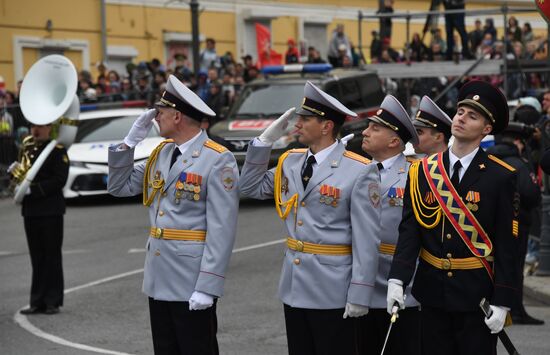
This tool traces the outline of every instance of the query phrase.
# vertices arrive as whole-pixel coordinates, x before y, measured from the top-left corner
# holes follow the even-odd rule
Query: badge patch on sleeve
[[[234,187],[235,181],[235,175],[232,167],[227,167],[222,170],[221,175],[221,180],[225,190],[227,191],[231,191]]]
[[[380,196],[379,185],[376,183],[370,183],[368,186],[368,192],[370,200],[372,204],[375,208],[378,208],[380,203]]]

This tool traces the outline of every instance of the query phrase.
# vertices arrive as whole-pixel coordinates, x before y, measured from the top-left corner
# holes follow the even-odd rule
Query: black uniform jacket
[[[404,201],[403,216],[399,229],[399,238],[389,277],[403,281],[405,285],[409,283],[415,272],[417,258],[419,261],[412,292],[415,298],[424,306],[436,307],[449,311],[478,311],[480,300],[485,297],[494,305],[512,307],[518,290],[518,274],[517,261],[518,241],[512,231],[512,222],[519,212],[513,208],[516,185],[516,179],[514,170],[492,160],[480,148],[461,180],[457,190],[465,203],[468,191],[479,192],[478,211],[471,211],[493,243],[492,255],[494,259],[494,282],[484,268],[465,270],[444,270],[436,268],[418,257],[422,247],[437,258],[465,258],[474,256],[446,217],[442,217],[438,225],[431,229],[423,228],[417,220],[411,205],[410,184],[412,176],[408,177]],[[421,166],[418,170],[418,187],[422,198],[431,191]],[[449,155],[448,151],[443,154],[445,169],[449,174]],[[436,206],[437,200],[428,206]]]
[[[62,190],[68,178],[69,164],[66,150],[62,145],[57,145],[52,151],[44,162],[31,184],[30,191],[32,192],[24,197],[22,205],[22,215],[35,217],[40,216],[64,215],[65,211],[65,202]],[[48,142],[35,146],[30,147],[31,161],[34,163]]]

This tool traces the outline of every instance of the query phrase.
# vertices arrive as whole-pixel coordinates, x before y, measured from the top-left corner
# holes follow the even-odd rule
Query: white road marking
[[[102,354],[119,355],[133,355],[133,354],[115,351],[91,346],[69,341],[60,337],[47,333],[36,327],[31,323],[29,322],[27,317],[18,312],[22,309],[28,307],[28,305],[23,307],[15,313],[14,320],[18,325],[32,334],[57,344],[73,348]],[[144,269],[142,268],[115,275],[78,286],[64,290],[64,294],[75,292],[75,291],[95,286],[115,280],[142,273]],[[235,249],[231,252],[237,253],[269,246],[279,244],[287,240],[285,239],[272,241]],[[139,249],[131,249],[127,252],[138,252]]]
[[[9,255],[16,254],[15,252],[7,251],[0,251],[0,256],[5,256]]]
[[[144,253],[146,249],[144,248],[132,248],[128,250],[128,253]]]

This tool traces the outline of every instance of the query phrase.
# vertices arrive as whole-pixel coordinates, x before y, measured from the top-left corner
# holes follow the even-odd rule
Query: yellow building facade
[[[7,89],[13,90],[17,82],[37,59],[48,54],[61,53],[70,58],[78,69],[86,69],[96,74],[96,63],[104,58],[103,46],[105,41],[107,65],[120,73],[125,74],[125,63],[147,61],[156,58],[169,67],[173,65],[175,53],[182,53],[191,58],[191,16],[188,1],[169,0],[0,0],[0,74],[4,79]],[[245,53],[257,57],[254,24],[258,22],[271,29],[272,48],[281,53],[285,53],[287,40],[291,37],[305,47],[313,45],[326,57],[330,35],[338,23],[344,24],[346,33],[357,48],[359,41],[359,10],[365,15],[373,15],[378,10],[378,0],[273,0],[269,1],[251,0],[199,0],[199,29],[202,49],[206,38],[215,38],[218,56],[230,51],[238,61]],[[498,8],[505,3],[509,6],[535,7],[531,0],[506,1],[486,0],[482,1],[467,1],[467,10],[476,9]],[[394,9],[396,13],[414,13],[428,11],[430,0],[395,0]],[[392,47],[402,49],[406,41],[406,22],[404,18],[393,19]],[[521,23],[529,21],[537,35],[546,36],[547,25],[537,12],[515,15]],[[367,58],[372,29],[378,30],[378,19],[363,19],[361,27],[363,52]],[[466,17],[467,30],[472,30],[475,18],[493,17],[501,37],[503,20],[502,15]],[[413,18],[410,22],[410,35],[422,31],[426,18]],[[438,24],[444,29],[444,20],[442,16]]]

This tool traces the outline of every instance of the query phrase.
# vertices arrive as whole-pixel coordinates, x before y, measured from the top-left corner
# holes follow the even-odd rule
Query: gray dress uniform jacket
[[[238,170],[234,156],[224,148],[209,140],[204,130],[185,153],[179,156],[171,169],[170,162],[175,143],[167,143],[160,152],[155,166],[150,169],[165,181],[164,189],[153,201],[149,208],[149,218],[152,227],[185,230],[199,230],[206,231],[206,242],[158,239],[151,237],[147,239],[143,287],[143,292],[156,300],[173,301],[188,301],[194,291],[198,291],[218,297],[222,296],[226,270],[231,255],[236,233],[239,198],[238,193]],[[109,149],[109,172],[108,191],[115,196],[134,196],[142,192],[144,178],[145,162],[134,167],[133,150],[116,151],[116,146]],[[202,181],[199,200],[180,199],[177,204],[175,186],[182,172],[196,174],[202,176]],[[149,186],[149,193],[153,192]]]
[[[320,309],[336,309],[345,307],[346,302],[368,306],[372,297],[378,261],[380,203],[379,186],[379,174],[375,165],[367,165],[363,162],[350,158],[342,143],[339,143],[324,161],[317,167],[304,191],[301,174],[307,155],[306,149],[292,150],[284,162],[282,168],[287,192],[282,192],[282,200],[286,201],[296,193],[299,195],[296,215],[293,210],[285,220],[287,236],[305,242],[321,244],[352,245],[352,255],[325,255],[304,253],[289,249],[285,250],[281,276],[279,286],[279,296],[283,303],[295,308]],[[275,169],[267,170],[271,147],[257,147],[250,144],[241,176],[241,192],[243,196],[259,199],[273,198],[274,193],[274,179]],[[329,185],[341,189],[341,195],[336,207],[320,202],[320,189],[321,185]]]
[[[401,202],[402,198],[398,199],[389,196],[395,194],[390,190],[393,188],[400,188],[405,189],[410,164],[406,159],[405,155],[400,152],[399,156],[390,167],[385,167],[386,173],[384,179],[381,183],[380,187],[381,193],[381,204],[382,208],[381,215],[381,223],[380,242],[386,244],[396,245],[398,240],[399,234],[398,228],[402,217],[403,206]],[[378,269],[374,293],[371,304],[371,308],[378,309],[386,309],[387,305],[387,296],[388,278],[393,256],[385,253],[380,253]],[[406,297],[405,301],[406,307],[413,307],[419,304],[411,294],[412,282],[405,290]],[[392,198],[395,200],[390,204]]]

